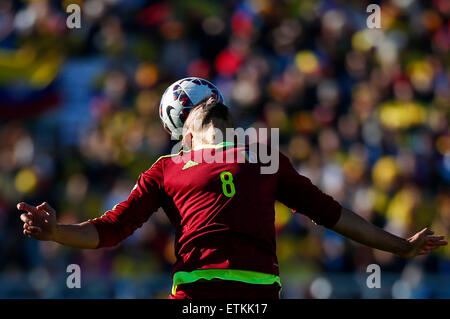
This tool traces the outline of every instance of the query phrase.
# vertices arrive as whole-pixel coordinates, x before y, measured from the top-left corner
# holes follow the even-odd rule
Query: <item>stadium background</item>
[[[22,200],[37,204],[45,200],[56,208],[60,221],[70,223],[97,217],[127,196],[139,173],[147,168],[161,155],[170,152],[171,142],[160,123],[157,110],[161,93],[171,82],[186,76],[200,76],[215,82],[225,96],[239,126],[280,127],[281,150],[290,156],[298,170],[343,204],[375,223],[401,236],[406,236],[428,225],[448,238],[450,230],[450,137],[448,130],[450,101],[449,84],[449,26],[450,2],[443,0],[423,1],[403,0],[381,1],[382,29],[369,31],[366,26],[366,8],[370,1],[308,1],[290,0],[204,1],[184,0],[169,2],[136,0],[2,1],[0,9],[0,298],[166,298],[171,284],[170,269],[174,259],[171,226],[160,211],[136,233],[116,248],[82,251],[24,237],[15,204]],[[407,261],[354,244],[331,232],[315,226],[303,216],[293,216],[287,208],[276,205],[277,242],[284,298],[450,298],[450,248],[440,249],[429,256]],[[81,29],[67,29],[65,7],[71,3],[79,3],[82,9]],[[80,264],[82,272],[82,289],[66,288],[66,266],[72,263]],[[382,289],[368,289],[366,267],[372,263],[380,264],[382,271]]]

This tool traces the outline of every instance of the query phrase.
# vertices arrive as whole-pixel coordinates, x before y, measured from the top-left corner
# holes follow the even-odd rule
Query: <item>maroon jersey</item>
[[[299,174],[292,165],[287,157],[279,152],[279,168],[277,172],[269,175],[261,174],[261,163],[257,160],[250,160],[251,156],[248,147],[235,145],[229,142],[216,145],[209,145],[196,150],[161,157],[151,168],[141,174],[128,199],[107,212],[102,217],[90,220],[97,228],[100,240],[99,247],[111,246],[115,245],[129,236],[146,221],[161,206],[176,229],[175,246],[176,262],[174,266],[174,285],[193,282],[199,279],[228,279],[250,283],[273,284],[279,274],[276,252],[276,237],[274,221],[275,217],[274,204],[276,200],[312,219],[315,223],[329,227],[333,227],[341,215],[341,206],[331,197],[325,194],[312,184],[309,179]]]

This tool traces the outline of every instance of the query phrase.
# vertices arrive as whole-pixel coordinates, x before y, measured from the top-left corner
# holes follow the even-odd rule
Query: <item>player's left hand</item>
[[[443,246],[447,245],[447,242],[443,240],[445,236],[433,236],[434,233],[435,232],[427,228],[425,228],[406,240],[410,243],[411,247],[409,251],[399,256],[406,258],[410,258],[415,257],[419,255],[423,255],[427,254],[433,250]]]

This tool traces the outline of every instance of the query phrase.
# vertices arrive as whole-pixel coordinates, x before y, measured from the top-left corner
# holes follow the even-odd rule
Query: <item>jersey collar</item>
[[[216,149],[229,146],[234,146],[234,143],[232,142],[221,142],[223,143],[215,144],[207,144],[199,145],[199,146],[194,148],[193,151],[194,151],[202,149],[207,149],[212,148]]]

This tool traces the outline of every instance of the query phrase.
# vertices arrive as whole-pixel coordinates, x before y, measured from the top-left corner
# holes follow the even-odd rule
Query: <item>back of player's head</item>
[[[195,132],[202,131],[208,129],[212,127],[221,131],[225,132],[226,128],[231,128],[233,124],[231,115],[228,107],[222,103],[212,97],[208,97],[210,98],[205,99],[195,106],[190,112],[185,124],[188,128]]]

